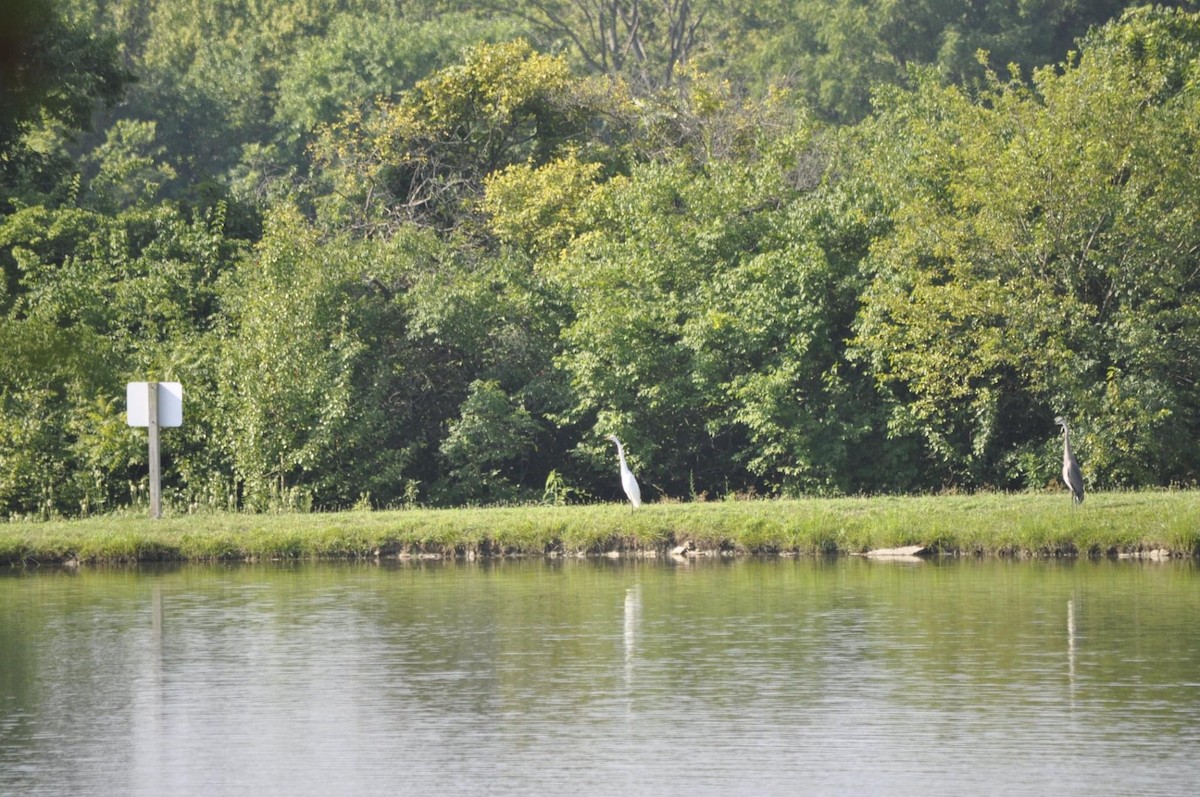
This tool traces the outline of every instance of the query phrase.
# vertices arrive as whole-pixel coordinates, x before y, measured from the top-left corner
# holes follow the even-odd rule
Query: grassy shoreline
[[[151,520],[145,516],[115,515],[68,521],[0,523],[0,564],[106,563],[150,561],[257,561],[278,559],[430,556],[462,558],[517,556],[663,555],[684,544],[698,553],[803,555],[863,553],[873,549],[921,545],[943,554],[985,556],[1113,556],[1154,552],[1200,557],[1200,491],[1092,493],[1081,507],[1073,507],[1065,494],[1009,494],[774,500],[652,504],[633,512],[627,505],[547,506],[442,510],[354,511],[318,514],[197,514]]]

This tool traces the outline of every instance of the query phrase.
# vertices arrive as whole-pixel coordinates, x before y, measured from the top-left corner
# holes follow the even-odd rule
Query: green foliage
[[[309,39],[321,39],[335,15],[344,8],[347,14],[375,10],[380,4],[365,0],[348,4],[330,0],[290,0],[268,3],[233,0],[197,3],[186,0],[160,0],[138,8],[136,4],[95,4],[95,15],[108,16],[112,26],[127,43],[127,54],[139,69],[140,83],[130,95],[126,113],[138,118],[156,118],[160,136],[171,155],[168,162],[185,182],[200,183],[234,167],[247,144],[270,142],[279,79],[287,57]],[[188,193],[182,184],[178,191]]]
[[[556,506],[565,506],[570,503],[577,501],[585,496],[582,491],[570,485],[559,471],[555,469],[550,471],[546,478],[541,503]]]
[[[402,318],[385,293],[371,290],[369,275],[381,285],[391,280],[400,265],[373,246],[345,241],[318,246],[315,232],[293,211],[281,209],[270,218],[265,235],[249,261],[223,289],[225,325],[216,393],[223,439],[248,506],[263,509],[298,501],[323,506],[348,506],[363,492],[386,496],[389,483],[397,482],[410,452],[395,441],[396,430],[386,429],[386,406],[379,403],[395,365],[391,360],[378,361],[371,347],[402,331]]]
[[[96,173],[89,183],[89,204],[102,211],[112,212],[153,201],[163,186],[175,177],[174,169],[160,161],[166,149],[156,143],[156,123],[120,120],[109,129],[105,143],[89,153],[88,160],[95,164]]]
[[[986,67],[1015,79],[1037,68],[1062,61],[1089,30],[1121,15],[1124,9],[1141,5],[1138,0],[1105,0],[1085,3],[1036,0],[1014,3],[980,3],[969,0],[808,0],[757,0],[730,5],[730,19],[737,20],[712,34],[727,41],[718,51],[727,70],[747,82],[759,81],[763,75],[790,74],[803,97],[823,118],[844,123],[864,119],[871,111],[873,92],[880,87],[909,86],[910,69],[930,69],[941,82],[971,89],[986,83],[986,70],[978,61],[979,52],[986,54]],[[1195,2],[1185,0],[1158,5],[1195,9]]]
[[[852,445],[870,430],[871,400],[856,405],[850,397],[863,395],[863,380],[844,361],[839,342],[847,336],[857,300],[854,260],[826,257],[826,236],[838,234],[824,226],[823,195],[797,191],[794,182],[810,153],[811,138],[802,131],[788,131],[762,148],[760,159],[747,163],[733,157],[697,170],[688,164],[640,167],[596,190],[585,206],[593,219],[554,266],[557,279],[574,291],[574,320],[564,329],[565,348],[557,364],[570,374],[578,400],[573,417],[592,418],[597,435],[617,430],[648,481],[671,494],[722,493],[734,485],[772,491],[862,489]]]
[[[1197,307],[1197,161],[1187,131],[1196,129],[1195,70],[1199,24],[1195,15],[1143,10],[1095,34],[1077,64],[1063,72],[1040,70],[1033,85],[998,85],[981,102],[928,84],[912,94],[896,97],[880,121],[870,167],[890,198],[896,230],[875,244],[873,265],[877,272],[861,323],[859,344],[878,375],[896,391],[895,428],[920,431],[956,479],[978,484],[1012,484],[1021,475],[1012,465],[1025,451],[1040,450],[1040,433],[1058,412],[1079,419],[1078,452],[1096,485],[1126,485],[1196,473],[1197,458],[1184,441],[1195,438]],[[1050,480],[1053,468],[1024,475],[1034,485]]]
[[[472,473],[491,473],[488,490],[514,497],[536,490],[555,461],[574,478],[574,469],[560,460],[571,430],[556,421],[572,399],[561,375],[550,367],[565,308],[549,281],[532,269],[526,258],[515,255],[487,258],[478,262],[462,258],[446,259],[418,273],[404,299],[412,318],[408,333],[414,345],[431,354],[439,368],[430,374],[437,392],[430,397],[437,410],[438,426],[429,430],[428,439],[442,450],[436,460],[446,468],[428,473],[427,482],[431,496],[437,503],[483,499]],[[480,421],[480,413],[507,427],[488,443],[462,437]]]
[[[493,29],[465,16],[445,15],[433,20],[413,21],[392,9],[375,14],[340,14],[332,17],[325,35],[302,40],[281,69],[275,117],[286,135],[299,138],[334,119],[348,107],[355,107],[378,96],[393,97],[431,73],[451,66],[465,47],[494,36]]]
[[[126,482],[122,481],[131,451],[129,434],[108,413],[116,388],[115,355],[109,342],[86,327],[64,329],[42,319],[0,319],[0,342],[6,354],[0,360],[0,504],[5,514],[45,516],[80,513],[111,508],[129,497]]]
[[[144,439],[121,419],[123,382],[165,378],[185,383],[185,426],[164,435],[165,495],[171,510],[348,508],[619,497],[608,432],[620,434],[648,497],[867,492],[992,487],[1041,489],[1056,482],[1060,452],[1053,415],[1070,416],[1089,487],[1196,482],[1199,348],[1197,15],[1143,8],[1071,42],[1126,3],[815,2],[636,4],[640,16],[581,26],[597,3],[520,1],[489,17],[490,4],[359,0],[117,0],[24,1],[11,29],[30,34],[3,54],[0,117],[0,516],[88,514],[137,503],[145,497]],[[828,531],[805,542],[818,550],[844,545]],[[779,528],[764,519],[753,534],[773,540]],[[571,542],[600,544],[585,528]],[[864,122],[826,128],[817,119]]]
[[[63,325],[82,325],[113,340],[117,349],[131,354],[139,347],[187,335],[206,326],[214,310],[216,280],[240,248],[238,240],[224,238],[224,209],[219,207],[188,219],[172,205],[132,209],[113,216],[76,208],[51,210],[41,206],[23,209],[0,222],[0,243],[12,256],[5,266],[15,287],[12,316],[48,319]]]
[[[127,210],[116,217],[79,209],[50,210],[41,206],[23,209],[0,222],[0,242],[12,259],[5,265],[15,289],[0,338],[11,355],[0,375],[0,395],[4,395],[2,420],[13,432],[0,437],[0,458],[6,461],[8,487],[0,487],[0,506],[13,513],[91,512],[128,503],[146,472],[144,438],[124,427],[124,382],[192,375],[215,311],[217,281],[239,249],[238,241],[226,238],[221,208],[187,219],[171,206]],[[164,453],[185,477],[208,468],[206,430],[210,426],[202,405],[189,405],[187,431],[164,436]],[[198,380],[185,379],[189,390],[202,394]],[[172,474],[164,485],[170,490],[178,483]]]
[[[461,407],[459,418],[452,422],[440,447],[440,454],[447,462],[454,503],[499,503],[517,499],[521,495],[512,487],[522,481],[519,473],[508,478],[506,471],[527,467],[534,440],[540,430],[536,421],[525,407],[515,403],[501,388],[497,382],[477,380],[471,384],[468,395]]]
[[[43,119],[55,120],[75,129],[88,129],[91,115],[99,105],[119,99],[130,76],[120,65],[114,41],[109,37],[95,35],[86,25],[72,24],[62,16],[55,0],[15,0],[6,6],[4,24],[0,31],[0,180],[10,177],[9,169],[14,163],[11,151],[22,133]]]
[[[454,226],[482,193],[485,177],[504,167],[523,162],[544,163],[591,128],[613,107],[602,84],[572,78],[564,59],[535,53],[529,44],[520,40],[503,45],[480,45],[465,52],[463,62],[419,82],[396,101],[384,100],[369,110],[354,109],[323,130],[316,147],[317,159],[331,182],[332,192],[323,206],[331,222],[365,228],[393,228],[396,218],[442,228]]]

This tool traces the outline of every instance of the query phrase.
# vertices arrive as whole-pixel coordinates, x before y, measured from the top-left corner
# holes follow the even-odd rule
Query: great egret
[[[1064,448],[1062,474],[1063,481],[1070,490],[1075,504],[1083,503],[1084,498],[1084,485],[1081,470],[1078,462],[1072,453],[1070,446],[1068,423],[1064,417],[1059,416],[1055,418],[1055,422],[1062,427]]]
[[[607,438],[616,444],[619,457],[621,483],[625,493],[634,508],[640,507],[641,503],[640,489],[637,480],[627,464],[620,440],[614,435],[608,435]]]

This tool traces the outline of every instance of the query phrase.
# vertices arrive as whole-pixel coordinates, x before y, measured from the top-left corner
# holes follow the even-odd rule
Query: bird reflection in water
[[[626,589],[624,601],[624,659],[626,687],[630,686],[632,682],[637,637],[641,621],[641,589],[640,584],[636,584]]]

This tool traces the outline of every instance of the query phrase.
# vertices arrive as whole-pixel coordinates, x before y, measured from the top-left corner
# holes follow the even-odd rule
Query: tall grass
[[[659,503],[632,510],[628,505],[546,506],[444,510],[352,511],[328,514],[255,514],[227,513],[169,516],[155,521],[142,516],[116,515],[72,521],[0,523],[0,563],[108,562],[170,560],[257,560],[291,558],[401,556],[489,557],[494,556],[566,556],[623,553],[631,555],[666,554],[681,544],[695,551],[737,554],[846,554],[917,544],[945,554],[1034,556],[1104,555],[1164,549],[1179,555],[1200,556],[1200,491],[1096,493],[1076,508],[1065,495],[1022,494],[733,501],[706,503]]]

